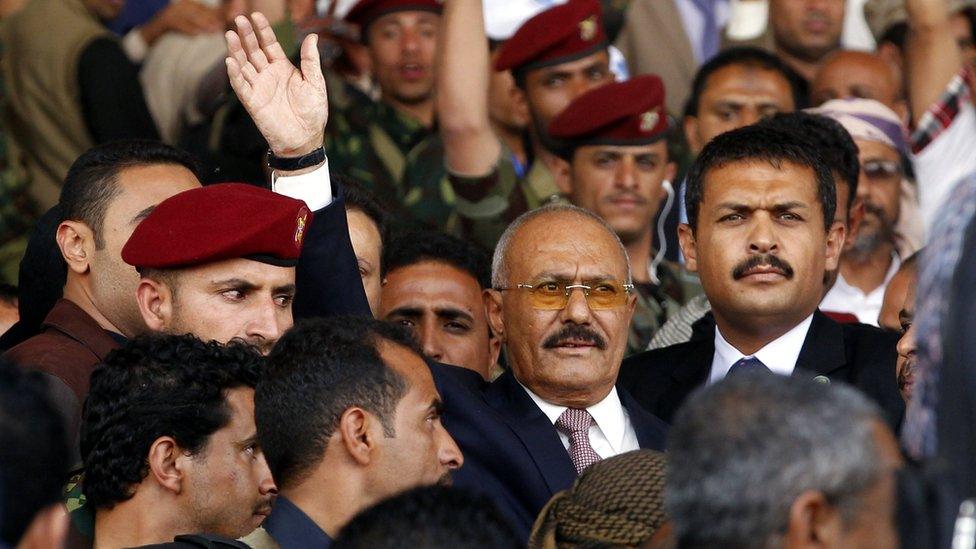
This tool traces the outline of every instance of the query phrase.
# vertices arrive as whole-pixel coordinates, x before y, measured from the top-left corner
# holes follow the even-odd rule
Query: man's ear
[[[173,294],[170,288],[164,283],[148,278],[141,278],[136,291],[136,299],[143,319],[150,330],[156,332],[163,332],[169,325],[173,315]]]
[[[678,237],[681,250],[685,260],[685,267],[690,272],[698,272],[697,259],[697,245],[694,232],[689,224],[681,223],[678,227]]]
[[[553,156],[546,162],[553,176],[555,184],[561,193],[568,196],[572,194],[573,190],[573,185],[571,173],[571,167],[569,162],[561,158]]]
[[[846,231],[845,224],[839,221],[834,221],[827,231],[826,240],[825,269],[829,271],[837,270],[844,246]]]
[[[90,269],[90,263],[95,247],[93,231],[84,223],[76,221],[62,221],[56,229],[56,241],[63,257],[69,269],[78,274],[86,274]]]
[[[837,547],[843,530],[843,524],[838,510],[829,504],[822,493],[813,490],[809,490],[800,494],[790,506],[784,546],[794,549]]]
[[[694,116],[685,116],[683,120],[683,129],[686,141],[688,144],[692,152],[696,154],[701,151],[704,146],[700,141],[698,137],[698,119]]]
[[[30,524],[16,545],[17,549],[47,549],[57,547],[63,547],[69,524],[69,518],[65,508],[61,503],[55,503],[41,510],[35,515]]]
[[[162,436],[154,441],[149,450],[147,461],[149,471],[148,475],[162,488],[178,495],[182,490],[185,477],[185,456],[183,450],[172,437]]]
[[[351,407],[342,413],[336,431],[341,437],[341,442],[350,458],[360,465],[365,466],[369,464],[372,459],[372,453],[375,448],[375,433],[370,431],[375,427],[383,428],[381,425],[374,425],[374,417],[361,408],[357,407]]]
[[[502,291],[491,289],[485,289],[482,293],[489,326],[495,338],[499,340],[500,344],[504,343],[506,339],[502,317]]]
[[[850,249],[856,240],[859,229],[865,215],[865,208],[863,200],[856,197],[850,209],[848,217],[848,228],[845,237],[844,250]]]

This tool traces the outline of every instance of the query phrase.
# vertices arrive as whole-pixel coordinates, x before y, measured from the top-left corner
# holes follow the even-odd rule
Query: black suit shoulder
[[[618,385],[628,392],[641,407],[670,425],[677,409],[684,400],[695,388],[704,383],[710,369],[714,346],[712,340],[693,340],[687,342],[639,353],[626,358],[623,362],[618,379]]]

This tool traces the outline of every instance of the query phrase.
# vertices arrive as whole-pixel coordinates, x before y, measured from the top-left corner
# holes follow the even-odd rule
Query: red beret
[[[664,136],[669,128],[665,105],[665,90],[661,79],[655,75],[644,75],[622,82],[610,83],[591,90],[578,97],[550,122],[548,129],[550,137],[565,148],[573,148],[588,144],[625,145],[639,145],[651,143]]]
[[[399,11],[429,11],[440,13],[443,8],[441,0],[361,0],[344,16],[347,22],[359,25],[363,36],[365,39],[365,30],[368,25],[383,15]]]
[[[572,61],[594,53],[607,46],[607,40],[603,27],[600,5],[597,0],[570,0],[566,3],[546,10],[536,15],[524,23],[509,40],[502,45],[494,66],[496,72],[511,69],[530,70]]]
[[[277,194],[269,190],[241,183],[223,183],[185,191],[163,201],[138,225],[122,250],[122,259],[131,266],[151,268],[169,268],[186,267],[234,258],[246,258],[281,266],[292,266],[297,263],[306,229],[313,216],[303,201]]]

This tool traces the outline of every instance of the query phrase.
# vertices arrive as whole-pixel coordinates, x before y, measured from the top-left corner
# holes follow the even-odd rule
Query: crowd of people
[[[834,548],[973,547],[976,532],[976,366],[970,357],[976,328],[976,1],[961,0],[0,0],[0,548],[238,547],[243,548]]]

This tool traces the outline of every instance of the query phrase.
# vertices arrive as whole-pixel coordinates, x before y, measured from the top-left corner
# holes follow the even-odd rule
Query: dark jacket
[[[898,390],[896,376],[896,345],[899,335],[861,324],[838,324],[817,310],[800,352],[793,375],[816,377],[824,376],[832,381],[841,381],[853,385],[875,400],[884,411],[890,424],[897,430],[904,416],[905,404]],[[670,423],[676,411],[692,391],[707,382],[715,349],[713,338],[705,338],[641,353],[624,359],[618,384],[630,392],[640,405],[653,414]]]

